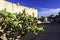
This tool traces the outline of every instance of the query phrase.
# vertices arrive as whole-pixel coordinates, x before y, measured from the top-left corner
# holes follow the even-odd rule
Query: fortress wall
[[[22,13],[24,9],[26,12],[26,13],[32,16],[34,15],[34,17],[37,17],[38,16],[38,12],[37,9],[29,8],[24,6],[18,5],[13,3],[13,4],[9,2],[2,0],[0,0],[0,10],[4,9],[5,7],[7,12],[8,11],[12,13],[18,12],[17,13],[21,12]]]

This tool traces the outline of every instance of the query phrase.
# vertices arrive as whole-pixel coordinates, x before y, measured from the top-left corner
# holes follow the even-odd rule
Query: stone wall
[[[0,10],[5,9],[6,7],[6,11],[8,11],[12,13],[18,12],[17,13],[21,12],[22,13],[25,8],[26,13],[32,16],[37,17],[38,16],[38,12],[37,9],[25,7],[26,6],[18,5],[13,3],[13,4],[10,2],[2,0],[0,0]]]

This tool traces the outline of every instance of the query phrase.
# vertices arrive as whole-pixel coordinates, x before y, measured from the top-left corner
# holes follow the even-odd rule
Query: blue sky
[[[38,11],[39,16],[38,14],[39,18],[41,16],[49,16],[50,14],[54,14],[54,15],[58,14],[59,11],[60,13],[60,0],[7,0],[7,1],[15,3],[18,3],[19,1],[20,5],[26,6],[32,8],[36,8]]]

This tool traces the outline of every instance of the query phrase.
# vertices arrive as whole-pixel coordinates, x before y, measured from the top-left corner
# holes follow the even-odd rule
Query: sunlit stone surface
[[[17,13],[21,12],[22,13],[25,8],[26,14],[28,14],[32,16],[37,17],[38,16],[38,12],[37,9],[25,7],[26,6],[18,5],[13,3],[13,4],[7,1],[1,0],[0,1],[0,10],[5,9],[6,7],[6,11],[8,11],[12,13],[18,12]]]

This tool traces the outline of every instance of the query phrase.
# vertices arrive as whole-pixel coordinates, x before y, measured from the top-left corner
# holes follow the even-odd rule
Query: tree
[[[59,15],[60,17],[60,12],[58,13]]]
[[[45,18],[44,16],[41,16],[40,21],[44,22]]]
[[[49,21],[51,22],[54,15],[55,14],[51,14],[48,18]]]

